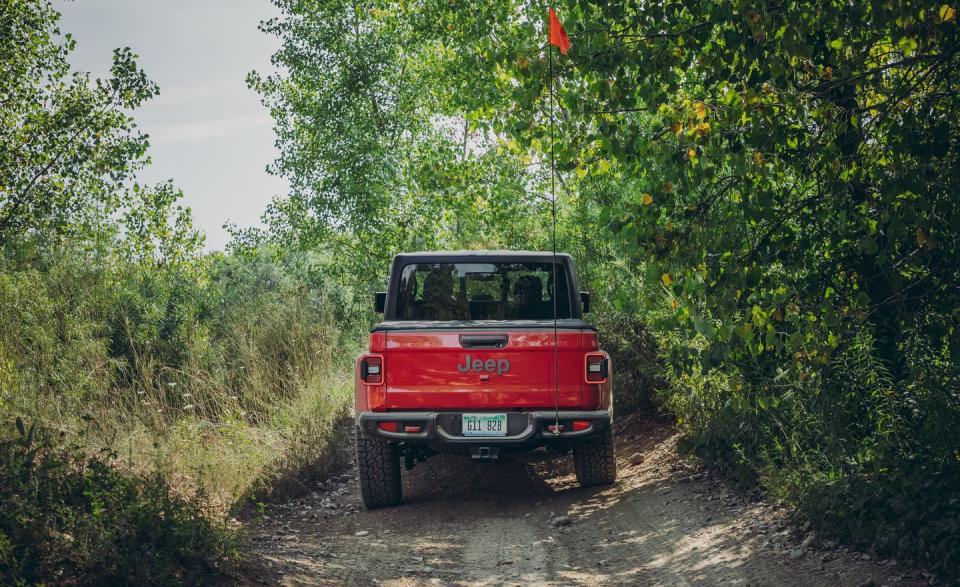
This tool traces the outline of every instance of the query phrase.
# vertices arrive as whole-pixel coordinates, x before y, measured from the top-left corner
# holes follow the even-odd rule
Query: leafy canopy
[[[369,241],[349,255],[376,250],[364,267],[385,267],[385,256],[410,246],[503,243],[529,248],[548,246],[544,163],[550,156],[550,119],[555,121],[561,209],[560,244],[575,253],[602,312],[634,316],[655,335],[668,388],[662,394],[702,454],[752,468],[801,503],[832,510],[836,527],[871,534],[869,540],[914,555],[934,543],[941,561],[960,544],[940,539],[958,519],[949,480],[958,478],[956,417],[960,417],[960,228],[957,70],[960,47],[956,6],[942,1],[774,2],[671,0],[615,3],[567,0],[556,7],[574,45],[563,59],[546,46],[546,3],[439,0],[372,2],[278,2],[287,15],[267,27],[285,41],[276,62],[289,70],[260,86],[277,119],[282,153],[276,169],[297,186],[272,226],[293,239]],[[920,536],[915,525],[899,528],[889,512],[931,490],[942,496],[917,514],[933,524]],[[504,196],[492,211],[461,197],[485,189]],[[500,175],[464,173],[464,165],[486,160]],[[863,514],[851,513],[857,495],[878,495]],[[442,132],[449,123],[463,130],[463,148]],[[551,59],[556,77],[550,102]]]

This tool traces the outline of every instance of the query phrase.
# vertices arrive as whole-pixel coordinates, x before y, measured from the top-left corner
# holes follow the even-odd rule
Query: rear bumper
[[[507,446],[528,444],[532,445],[583,438],[605,432],[611,425],[612,418],[609,410],[595,411],[560,411],[558,415],[553,411],[508,412],[508,431],[506,436],[493,436],[471,437],[463,436],[458,426],[459,419],[464,412],[360,412],[355,420],[361,433],[366,438],[376,438],[397,442],[419,442],[460,445]],[[398,424],[396,432],[384,430],[379,424],[392,421]],[[589,421],[589,427],[583,430],[573,430],[573,421]],[[562,430],[557,434],[548,427],[554,426],[558,420]],[[419,431],[399,432],[407,427],[420,427]],[[481,413],[489,413],[497,410],[489,410]]]

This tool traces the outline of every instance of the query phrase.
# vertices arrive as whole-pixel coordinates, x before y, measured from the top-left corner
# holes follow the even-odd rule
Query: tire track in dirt
[[[316,585],[381,585],[392,587],[435,585],[482,587],[505,585],[891,585],[927,584],[918,573],[838,548],[785,519],[785,512],[741,495],[676,457],[676,435],[668,425],[633,418],[619,423],[620,480],[615,486],[586,489],[577,486],[569,458],[540,451],[492,462],[474,462],[462,457],[438,456],[404,474],[404,505],[366,512],[359,505],[355,470],[318,489],[313,495],[268,507],[264,518],[250,522],[249,555],[258,571],[237,579],[247,584]],[[646,457],[642,464],[630,466],[626,458],[638,451]],[[569,526],[550,523],[558,514],[569,517]]]
[[[550,557],[548,540],[541,540],[533,528],[523,519],[515,519],[503,518],[499,519],[482,531],[468,537],[463,549],[463,569],[468,578],[467,582],[478,586],[499,585],[506,582],[513,581],[524,584],[545,584],[552,571],[549,567]]]

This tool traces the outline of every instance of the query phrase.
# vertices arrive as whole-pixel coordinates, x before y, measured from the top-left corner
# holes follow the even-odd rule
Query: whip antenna
[[[563,27],[557,18],[552,6],[549,10],[549,41],[548,46],[550,103],[549,110],[550,132],[550,157],[551,179],[550,183],[552,214],[552,279],[553,287],[551,292],[553,311],[553,377],[555,401],[555,422],[553,430],[555,436],[560,434],[559,421],[559,388],[558,365],[558,334],[557,301],[559,288],[557,266],[557,250],[556,227],[557,206],[555,189],[556,171],[554,149],[555,105],[553,63],[553,45],[557,46],[562,54],[566,55],[571,44]]]
[[[553,358],[555,402],[555,418],[554,435],[559,434],[559,390],[558,367],[558,337],[557,300],[559,285],[557,275],[557,258],[556,251],[557,247],[556,234],[556,204],[555,181],[556,172],[554,154],[554,102],[552,45],[550,47],[549,72],[550,92],[550,147],[551,169],[552,239],[552,261],[553,283],[552,301],[553,309]]]

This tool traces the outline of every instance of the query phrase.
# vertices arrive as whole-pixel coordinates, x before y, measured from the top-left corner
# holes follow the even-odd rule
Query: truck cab
[[[368,350],[356,360],[355,403],[358,466],[362,500],[371,509],[401,502],[401,459],[407,469],[437,453],[460,453],[476,459],[489,459],[546,445],[557,451],[572,451],[577,477],[582,486],[612,483],[616,477],[612,423],[612,393],[610,357],[600,349],[595,328],[582,318],[589,309],[589,294],[579,291],[572,257],[564,253],[511,251],[409,252],[393,258],[387,291],[376,295],[376,306],[385,318],[371,330]]]

